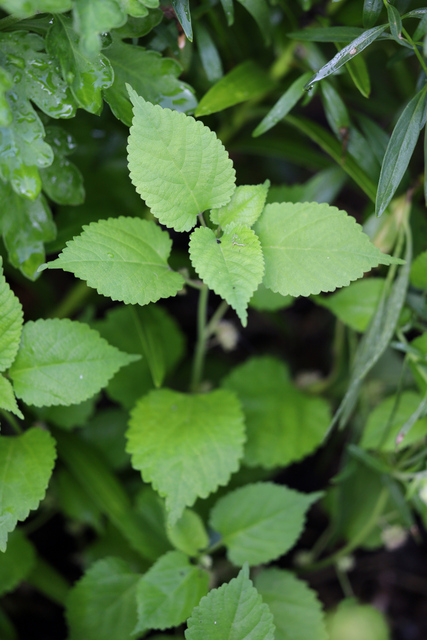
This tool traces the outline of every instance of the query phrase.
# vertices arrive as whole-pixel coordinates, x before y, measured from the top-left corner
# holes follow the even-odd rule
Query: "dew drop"
[[[79,377],[79,379],[83,379],[83,375],[81,374]]]

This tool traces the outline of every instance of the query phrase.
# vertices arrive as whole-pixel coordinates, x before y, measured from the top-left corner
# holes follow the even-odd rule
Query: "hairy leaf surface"
[[[235,226],[230,225],[219,241],[211,229],[204,227],[199,227],[192,233],[189,249],[192,263],[198,274],[209,287],[228,302],[236,311],[244,327],[247,323],[247,306],[252,295],[262,280],[264,269],[264,262],[260,243],[254,231],[243,225],[239,224]]]
[[[297,204],[282,203],[267,205],[255,228],[262,245],[265,261],[265,271],[264,284],[269,288],[284,295],[305,296],[333,290],[339,287],[346,286],[352,281],[363,276],[365,272],[381,264],[388,265],[402,262],[383,253],[372,244],[355,220],[344,212],[328,205],[315,203]]]
[[[261,214],[265,204],[270,183],[267,179],[263,184],[255,185],[244,185],[237,187],[229,203],[223,207],[216,210],[211,211],[210,216],[212,222],[219,225],[225,230],[230,224],[241,224],[250,227],[254,224]]]
[[[182,514],[186,506],[191,506],[198,497],[205,498],[220,485],[226,484],[230,476],[238,467],[238,462],[242,456],[244,436],[243,416],[237,399],[230,391],[218,390],[208,394],[188,395],[165,389],[153,391],[139,401],[132,412],[127,435],[128,441],[127,450],[131,455],[134,468],[140,470],[145,482],[151,482],[156,490],[165,497],[170,523],[174,524]]]
[[[230,199],[235,187],[235,172],[227,153],[215,134],[202,124],[187,116],[149,103],[144,100],[129,87],[129,94],[134,107],[134,118],[130,133],[128,151],[130,177],[137,191],[146,202],[156,217],[165,225],[179,231],[188,231],[194,227],[198,215],[208,209],[217,208],[226,204]]]
[[[0,496],[0,551],[6,551],[8,534],[13,530],[18,522],[26,519],[32,509],[36,509],[43,498],[49,481],[56,457],[55,442],[51,435],[46,431],[38,428],[30,428],[24,434],[12,437],[0,436],[0,485],[2,489]]]
[[[293,547],[303,529],[306,511],[320,497],[320,493],[305,494],[268,482],[245,486],[229,493],[218,500],[211,512],[210,524],[213,529],[221,534],[229,559],[233,564],[241,566],[246,562],[253,565],[269,562],[284,554]]]
[[[18,406],[12,386],[9,380],[0,374],[0,408],[4,409],[13,413],[22,419],[25,418],[24,417]]]
[[[70,242],[56,260],[47,264],[46,268],[61,268],[74,274],[102,294],[129,304],[137,304],[144,305],[164,297],[173,296],[183,287],[184,281],[181,275],[172,271],[167,263],[172,244],[169,235],[153,222],[136,218],[119,217],[101,221],[85,226],[82,234]]]
[[[41,319],[34,322],[29,322],[24,325],[19,352],[9,372],[17,395],[28,404],[39,406],[64,405],[76,404],[89,398],[100,390],[116,372],[121,367],[139,358],[139,356],[126,354],[111,346],[95,331],[85,324],[67,319]]]

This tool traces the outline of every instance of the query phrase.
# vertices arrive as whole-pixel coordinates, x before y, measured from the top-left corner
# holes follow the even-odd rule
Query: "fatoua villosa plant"
[[[265,203],[269,184],[236,186],[233,165],[216,134],[191,117],[148,103],[128,87],[134,113],[128,148],[130,177],[136,189],[161,224],[178,232],[190,232],[189,255],[198,278],[171,269],[168,263],[172,245],[168,232],[151,219],[120,217],[89,224],[46,268],[70,271],[103,295],[132,306],[114,309],[110,316],[115,331],[138,331],[156,388],[139,398],[131,410],[126,443],[134,467],[165,501],[167,537],[160,544],[149,518],[141,524],[125,491],[103,465],[67,433],[31,428],[15,438],[0,436],[0,465],[4,490],[0,520],[0,550],[5,551],[10,533],[42,500],[55,462],[57,444],[61,458],[76,472],[100,510],[106,513],[141,559],[146,572],[136,571],[120,558],[110,557],[94,562],[67,598],[67,615],[72,639],[128,638],[155,629],[177,627],[188,619],[187,640],[274,639],[274,623],[317,639],[327,638],[319,604],[313,592],[290,572],[264,568],[252,584],[248,568],[273,561],[293,547],[304,527],[305,513],[321,494],[306,495],[265,480],[224,491],[209,511],[210,538],[200,515],[190,507],[227,484],[243,460],[247,466],[269,469],[302,459],[320,444],[330,425],[328,403],[296,389],[284,364],[273,358],[254,358],[231,371],[220,388],[207,391],[202,387],[206,348],[229,304],[246,326],[248,302],[261,286],[280,296],[306,296],[346,286],[372,268],[402,262],[377,250],[351,216],[326,204]],[[77,405],[95,396],[121,368],[138,360],[141,355],[126,353],[108,344],[95,329],[77,321],[54,319],[23,323],[22,307],[2,276],[0,282],[0,371],[9,373],[0,377],[0,407],[22,417],[15,396],[26,404],[41,407]],[[165,349],[161,342],[175,328],[159,309],[144,306],[178,294],[186,286],[199,288],[198,335],[189,392],[161,388],[175,348]],[[237,577],[209,593],[211,554],[224,545],[230,562],[241,569]],[[311,615],[295,615],[282,599],[287,592],[295,593],[296,602]],[[224,299],[211,318],[207,318],[209,290]],[[164,511],[153,491],[149,501],[157,520]]]

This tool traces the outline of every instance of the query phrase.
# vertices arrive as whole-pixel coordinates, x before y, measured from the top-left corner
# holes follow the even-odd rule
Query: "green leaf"
[[[82,323],[65,319],[41,319],[34,322],[28,322],[24,325],[19,352],[9,372],[13,382],[16,395],[27,403],[37,406],[68,405],[76,404],[91,397],[103,387],[119,368],[136,360],[139,356],[128,355],[109,345],[98,333]]]
[[[8,127],[12,124],[13,120],[13,114],[8,101],[7,102],[6,93],[13,86],[13,82],[11,74],[0,66],[0,128],[4,127]]]
[[[18,351],[23,322],[23,313],[21,304],[10,288],[4,277],[2,265],[2,259],[0,255],[0,372],[6,370],[12,363],[15,358]]]
[[[184,338],[178,326],[171,316],[163,309],[157,305],[150,305],[142,308],[126,307],[118,307],[109,311],[104,321],[97,323],[95,327],[108,342],[122,351],[129,353],[139,354],[143,357],[138,361],[132,364],[124,371],[119,372],[110,382],[107,391],[110,396],[129,410],[134,406],[137,400],[154,386],[162,386],[166,375],[173,371],[183,356],[184,348]]]
[[[384,6],[383,0],[364,0],[363,11],[363,23],[366,28],[370,28],[374,26]]]
[[[390,32],[394,40],[400,44],[403,44],[401,38],[402,26],[402,22],[400,14],[397,8],[387,2],[386,7],[390,28]]]
[[[359,54],[382,34],[388,25],[384,24],[363,32],[339,52],[325,65],[315,74],[307,84],[307,89],[311,88],[313,84],[334,73],[355,56]]]
[[[272,128],[290,112],[304,93],[304,88],[311,76],[311,72],[307,72],[295,80],[289,87],[279,100],[263,119],[259,125],[255,129],[251,135],[256,138]]]
[[[6,11],[17,17],[21,18],[30,17],[39,12],[56,13],[64,12],[70,10],[72,6],[72,0],[3,0],[0,4]]]
[[[160,9],[154,9],[149,11],[145,17],[134,18],[129,15],[126,24],[119,28],[114,30],[113,35],[113,43],[115,42],[116,36],[120,38],[137,38],[145,36],[149,33],[158,25],[162,22],[164,15]]]
[[[262,245],[265,262],[265,271],[264,284],[269,288],[284,295],[306,296],[324,291],[332,291],[338,287],[346,286],[353,280],[362,277],[363,273],[380,264],[388,265],[402,263],[395,258],[384,254],[371,243],[355,220],[344,212],[328,205],[315,203],[297,204],[268,204],[255,227]]]
[[[224,387],[234,392],[242,403],[247,431],[247,440],[244,460],[247,465],[268,468],[279,466],[286,466],[303,458],[313,452],[321,443],[329,425],[330,413],[328,405],[323,399],[308,396],[293,386],[287,368],[278,360],[268,357],[251,359],[236,368],[222,383]]]
[[[338,92],[329,81],[326,81],[321,84],[322,101],[328,123],[338,138],[342,138],[342,130],[348,129],[350,122],[349,115],[346,107]]]
[[[394,395],[382,400],[369,414],[360,444],[363,448],[381,451],[396,452],[397,447],[401,448],[409,446],[424,439],[427,432],[427,416],[416,421],[401,443],[397,443],[396,439],[405,422],[414,414],[423,399],[420,395],[412,391],[404,391],[398,398]]]
[[[87,525],[93,529],[100,535],[103,531],[104,527],[103,516],[97,506],[70,472],[65,468],[61,468],[55,475],[54,493],[60,509],[64,516],[81,524]]]
[[[217,48],[208,30],[202,22],[197,22],[195,30],[196,38],[200,59],[207,78],[210,83],[214,83],[220,80],[223,75],[223,68],[221,58]]]
[[[90,443],[100,451],[104,458],[111,468],[120,470],[130,466],[130,459],[128,455],[125,451],[126,442],[125,438],[128,416],[126,412],[118,408],[106,408],[108,409],[98,410],[95,416],[88,421],[85,421],[85,429],[81,432],[81,436],[85,441]]]
[[[73,7],[74,26],[80,37],[79,43],[83,55],[93,59],[97,57],[102,46],[101,35],[125,24],[127,17],[126,13],[120,5],[120,0],[75,0]]]
[[[411,267],[410,278],[411,284],[416,287],[422,289],[427,289],[427,251],[422,252],[424,253],[419,254],[413,262]]]
[[[283,555],[293,547],[302,532],[305,522],[305,513],[313,503],[319,499],[320,493],[305,494],[268,482],[245,486],[229,493],[218,500],[211,512],[210,527],[221,534],[223,542],[227,548],[227,556],[233,564],[241,566],[246,562],[253,565],[270,562]]]
[[[186,555],[178,551],[170,551],[159,559],[139,581],[137,589],[138,622],[134,632],[138,635],[149,629],[164,629],[177,626],[184,622],[189,616],[202,597],[207,594],[209,585],[209,575],[202,569],[190,563]]]
[[[174,296],[182,288],[184,281],[181,275],[172,271],[167,263],[172,244],[169,235],[153,222],[136,218],[119,217],[101,221],[85,226],[82,234],[70,242],[56,260],[46,264],[45,268],[53,269],[60,268],[73,273],[101,294],[126,303],[144,305],[164,297]]]
[[[350,42],[364,33],[363,29],[356,27],[334,26],[328,26],[330,27],[312,28],[312,27],[302,30],[294,31],[287,34],[290,38],[302,41],[315,42],[332,42],[343,43]]]
[[[380,278],[368,278],[352,283],[347,287],[327,297],[319,297],[315,298],[315,302],[328,309],[340,320],[348,326],[358,332],[364,332],[367,328],[372,318],[379,303],[384,287],[384,280]]]
[[[236,188],[229,203],[221,208],[211,211],[210,217],[212,222],[219,225],[224,229],[231,225],[241,224],[250,227],[254,224],[259,217],[265,205],[265,204],[270,183],[267,179],[263,184],[255,185],[244,185]]]
[[[234,9],[233,0],[220,0],[225,14],[226,16],[228,26],[232,25],[234,21]]]
[[[392,134],[384,157],[379,180],[376,201],[376,213],[379,217],[385,210],[401,181],[410,161],[421,130],[425,123],[426,114],[427,94],[427,88],[425,87],[409,101],[396,124]]]
[[[44,243],[53,240],[56,234],[56,229],[52,218],[52,214],[43,196],[39,196],[32,201],[19,196],[13,191],[10,185],[6,185],[0,181],[0,199],[2,203],[2,216],[0,220],[0,227],[10,263],[15,267],[20,269],[23,274],[31,280],[35,280],[38,276],[37,271],[40,265],[44,263],[45,257]]]
[[[120,559],[110,557],[94,563],[72,589],[67,600],[66,615],[70,632],[70,640],[110,640],[114,638],[125,640],[130,639],[137,619],[136,610],[136,588],[140,576],[132,571],[127,563]]]
[[[153,105],[145,101],[129,87],[129,94],[134,107],[134,119],[130,133],[128,149],[130,177],[137,191],[146,202],[155,216],[165,225],[179,231],[188,231],[194,227],[198,215],[207,209],[217,208],[227,204],[235,188],[235,172],[227,153],[215,134],[201,123],[185,115]]]
[[[368,604],[359,604],[352,598],[340,603],[337,610],[330,613],[327,618],[327,631],[329,640],[341,640],[351,633],[357,637],[362,637],[366,640],[390,640],[391,636],[390,629],[384,614],[379,610],[373,606]]]
[[[201,100],[195,112],[195,117],[204,116],[218,112],[235,105],[263,95],[269,91],[274,87],[274,82],[268,75],[259,65],[252,61],[248,60],[238,65],[211,87]]]
[[[272,613],[276,629],[275,640],[305,640],[312,638],[318,640],[324,640],[328,639],[321,605],[315,592],[303,581],[294,576],[291,572],[273,568],[264,570],[258,574],[255,580],[255,586]]]
[[[202,520],[200,516],[194,511],[189,509],[185,509],[181,517],[173,526],[168,528],[167,533],[169,539],[175,548],[185,553],[189,556],[198,556],[201,550],[206,549],[209,543],[209,538]]]
[[[264,269],[264,262],[260,243],[254,231],[241,224],[228,226],[219,241],[211,229],[204,227],[199,227],[191,234],[189,249],[191,261],[196,271],[209,288],[226,300],[236,312],[244,327],[247,323],[247,306],[252,295],[262,280]]]
[[[67,406],[34,407],[33,411],[42,420],[64,429],[70,430],[78,426],[85,426],[90,417],[94,414],[97,397],[95,396],[80,403]]]
[[[370,97],[371,85],[369,71],[367,66],[362,56],[357,56],[347,62],[347,69],[355,85],[361,94],[366,98]]]
[[[114,72],[114,83],[104,93],[105,100],[110,106],[115,116],[128,126],[132,124],[132,107],[126,87],[127,83],[134,87],[135,91],[149,102],[185,113],[194,111],[197,101],[191,87],[177,78],[183,72],[180,64],[174,59],[161,56],[158,52],[145,50],[138,46],[123,43],[114,38],[113,44],[106,51]]]
[[[263,36],[266,45],[270,44],[271,39],[272,21],[270,15],[269,8],[266,0],[237,0],[252,16],[256,22]]]
[[[134,468],[140,470],[145,482],[151,482],[156,490],[166,498],[166,507],[169,513],[169,521],[172,526],[183,513],[185,507],[193,504],[197,497],[205,498],[219,486],[226,484],[231,474],[236,471],[243,451],[244,432],[243,417],[238,401],[230,391],[219,390],[201,395],[188,395],[164,389],[153,391],[139,401],[132,412],[127,434],[128,442],[127,450],[131,455]]]
[[[4,409],[13,413],[22,419],[25,418],[24,417],[18,406],[12,386],[9,380],[2,375],[0,375],[0,408]]]
[[[85,198],[85,192],[83,184],[83,177],[78,168],[65,157],[74,151],[76,144],[71,136],[65,132],[62,128],[53,126],[46,129],[46,140],[50,145],[54,153],[54,158],[52,163],[49,167],[40,170],[43,189],[50,199],[59,204],[68,205],[77,205],[83,203]]]
[[[249,570],[246,564],[236,578],[216,589],[211,590],[208,595],[203,598],[198,606],[193,610],[192,615],[187,622],[188,628],[185,632],[185,640],[223,640],[227,639],[240,640],[274,640],[274,633],[275,629],[272,615],[267,605],[263,603],[262,599],[249,578]]]
[[[15,528],[18,520],[22,521],[27,518],[31,510],[36,509],[44,497],[56,458],[55,441],[47,431],[37,428],[30,428],[22,435],[10,437],[0,436],[0,485],[2,489],[0,497],[0,551],[6,551],[8,534]]]
[[[20,529],[16,529],[9,537],[7,549],[5,552],[0,554],[0,597],[6,593],[15,589],[30,573],[34,567],[36,556],[34,547],[27,539]]]
[[[334,201],[342,188],[346,177],[341,167],[333,166],[329,168],[319,172],[304,184],[284,185],[270,187],[267,197],[267,203],[294,202],[292,203],[309,202],[330,203]]]
[[[186,36],[191,43],[193,39],[192,24],[190,10],[189,0],[171,0],[174,9],[177,17],[183,29]]]
[[[46,47],[48,52],[59,60],[62,76],[70,87],[72,93],[78,105],[90,113],[99,114],[102,109],[102,90],[107,88],[113,83],[113,71],[106,56],[100,55],[95,58],[89,58],[79,46],[78,34],[73,30],[71,18],[61,15],[55,15],[46,37]]]
[[[268,289],[261,283],[253,295],[249,302],[249,306],[260,311],[275,311],[286,308],[292,305],[295,300],[292,296],[283,296]]]

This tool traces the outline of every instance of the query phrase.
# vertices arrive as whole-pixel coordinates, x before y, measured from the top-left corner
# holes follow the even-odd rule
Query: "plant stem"
[[[213,315],[206,328],[206,338],[210,337],[215,331],[218,324],[226,312],[228,310],[229,306],[227,302],[223,300]]]
[[[354,538],[343,547],[333,554],[318,562],[301,567],[301,571],[306,572],[320,570],[336,563],[341,558],[349,554],[363,542],[371,532],[376,525],[379,517],[381,514],[386,504],[389,494],[388,490],[385,488],[381,491],[376,504],[369,519]]]
[[[67,598],[70,587],[66,580],[49,564],[39,556],[38,557],[35,566],[30,574],[26,579],[26,581],[50,599],[60,605],[64,606]]]
[[[424,60],[419,51],[417,46],[412,39],[406,30],[402,26],[402,34],[404,35],[408,42],[412,47],[416,56],[426,75],[427,77],[427,67]]]
[[[207,286],[204,284],[200,291],[199,297],[197,323],[198,335],[196,347],[194,356],[192,372],[191,390],[193,393],[197,391],[200,384],[203,371],[204,361],[206,350],[207,334],[206,330],[207,316],[207,307],[209,290]]]
[[[85,281],[79,281],[70,290],[65,297],[53,311],[50,317],[61,318],[70,317],[76,313],[81,308],[93,291],[87,285]]]
[[[5,410],[0,408],[0,414],[9,424],[16,433],[18,435],[22,435],[23,431],[18,422],[16,418],[9,412]]]

